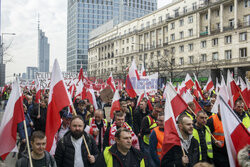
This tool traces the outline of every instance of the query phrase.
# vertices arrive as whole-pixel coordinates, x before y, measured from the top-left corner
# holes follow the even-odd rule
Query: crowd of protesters
[[[121,110],[115,111],[114,116],[111,120],[107,121],[106,117],[108,113],[105,111],[106,107],[111,106],[111,102],[104,104],[100,97],[96,94],[97,105],[99,109],[94,109],[94,106],[86,99],[81,100],[78,96],[74,102],[74,104],[77,116],[73,115],[68,107],[64,108],[60,113],[62,123],[55,137],[56,144],[50,153],[45,151],[46,143],[45,128],[49,94],[48,90],[43,92],[39,104],[35,103],[36,91],[34,90],[23,89],[23,105],[31,149],[32,162],[34,167],[72,167],[86,167],[90,166],[105,167],[132,167],[147,166],[151,167],[166,166],[206,166],[225,167],[229,166],[229,162],[220,113],[214,114],[211,111],[215,101],[216,95],[214,92],[203,92],[204,99],[196,99],[203,110],[199,111],[196,116],[188,109],[178,116],[177,124],[181,142],[183,149],[179,146],[174,146],[164,155],[162,155],[162,146],[164,138],[164,102],[163,93],[160,89],[154,96],[149,96],[149,99],[143,98],[137,107],[137,98],[130,98],[125,90],[120,91],[120,102]],[[17,167],[25,167],[29,166],[26,144],[27,141],[25,136],[23,123],[19,123],[17,129],[19,137],[19,149]],[[233,109],[246,128],[250,127],[250,119],[249,112],[244,110],[244,103],[240,98],[236,101]],[[249,163],[249,145],[239,154],[239,163],[243,165]],[[11,89],[9,88],[1,95],[3,107],[5,106],[8,100]],[[195,104],[191,102],[187,104],[194,112]],[[148,99],[154,108],[149,110]]]

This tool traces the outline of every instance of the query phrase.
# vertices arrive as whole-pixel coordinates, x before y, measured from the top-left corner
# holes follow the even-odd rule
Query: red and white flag
[[[93,88],[92,88],[88,89],[88,90],[86,94],[86,97],[93,106],[94,106],[95,110],[98,109],[97,103],[96,100],[96,96],[95,96]]]
[[[188,104],[189,102],[193,102],[195,105],[195,111],[192,111],[196,114],[203,109],[201,107],[199,104],[195,99],[194,96],[192,96],[190,92],[188,91],[190,90],[187,91],[184,93],[182,95],[183,100]]]
[[[180,96],[182,96],[183,93],[187,91],[187,88],[185,84],[185,81],[184,81],[179,85],[178,86],[177,91]]]
[[[12,86],[12,90],[3,116],[0,128],[0,155],[3,160],[4,160],[9,153],[10,152],[16,147],[17,125],[17,124],[25,120],[24,116],[23,103],[23,102],[21,89],[18,83],[18,81],[15,81]]]
[[[84,81],[82,80],[86,77],[84,77],[83,68],[81,66],[79,73],[78,79],[79,81],[81,80]]]
[[[123,89],[122,81],[118,81],[117,89],[120,91]]]
[[[137,94],[135,90],[137,85],[138,80],[140,80],[140,76],[139,76],[135,62],[135,61],[134,59],[129,69],[129,72],[126,79],[126,91],[130,97],[134,98],[138,95]]]
[[[195,74],[194,72],[193,74],[195,78],[195,87],[197,91],[198,91],[200,96],[201,96],[202,99],[204,99],[203,93],[202,92],[201,87]]]
[[[240,150],[245,147],[245,146],[250,144],[250,135],[248,131],[242,123],[241,121],[235,113],[223,98],[220,95],[220,105],[221,117],[224,133],[227,150],[229,161],[231,167],[238,167],[239,165],[237,161],[237,155]]]
[[[210,93],[214,88],[214,85],[212,81],[211,76],[209,76],[208,80],[204,88],[202,89]]]
[[[71,98],[74,98],[75,97],[76,89],[76,85],[73,79],[72,79],[70,83],[69,90],[69,92],[71,96]]]
[[[151,111],[153,111],[153,107],[148,97],[148,94],[145,89],[144,93],[142,93],[139,97],[137,101],[137,108],[139,106],[142,99],[144,98],[148,99],[147,100],[148,109]]]
[[[247,86],[241,77],[239,77],[239,80],[241,88],[241,93],[244,100],[248,108],[250,108],[250,95],[248,91]],[[245,109],[247,110],[246,107]]]
[[[37,79],[36,82],[36,97],[35,102],[38,103],[40,102],[41,94],[41,87],[39,79]]]
[[[115,92],[116,89],[114,88],[116,88],[114,80],[112,76],[112,71],[108,79],[107,80],[107,84],[109,85],[113,92]]]
[[[116,90],[114,95],[113,98],[111,108],[110,114],[110,118],[113,119],[114,115],[115,110],[116,111],[120,111],[121,107],[120,106],[119,98],[120,100],[119,90]]]
[[[239,98],[240,94],[239,92],[240,90],[238,86],[236,84],[232,76],[232,75],[228,69],[227,78],[227,86],[230,100],[232,108],[233,106],[234,108],[234,105],[235,101]]]
[[[52,71],[51,78],[50,92],[49,96],[47,113],[46,126],[46,133],[47,141],[46,150],[49,152],[51,149],[53,142],[54,137],[59,128],[61,124],[61,120],[59,112],[64,108],[64,107],[69,106],[72,104],[71,98],[67,90],[57,59],[55,59]]]
[[[162,148],[162,157],[174,146],[176,145],[181,146],[181,144],[179,136],[177,130],[176,119],[182,111],[183,112],[187,107],[187,105],[180,96],[180,95],[176,93],[173,87],[168,83],[167,83],[165,88],[167,93],[166,95],[165,110],[164,112],[165,116],[164,121],[165,119],[164,132],[164,138]]]
[[[146,76],[146,71],[144,67],[144,66],[143,62],[142,65],[140,75],[142,76]]]
[[[191,76],[187,73],[185,79],[185,85],[187,89],[191,89],[194,85],[194,81],[193,83]]]

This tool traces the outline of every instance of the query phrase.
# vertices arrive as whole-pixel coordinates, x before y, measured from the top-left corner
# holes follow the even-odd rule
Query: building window
[[[183,39],[184,37],[184,32],[182,31],[178,34],[180,34],[180,39]]]
[[[175,22],[171,23],[171,30],[175,28],[175,23],[173,23]]]
[[[180,45],[182,46],[179,46],[179,50],[180,52],[184,52],[184,45]]]
[[[123,49],[125,48],[122,48],[122,52],[123,54],[125,50]]]
[[[225,36],[225,42],[226,44],[230,44],[232,41],[232,36],[230,34],[229,36]]]
[[[175,34],[171,34],[171,41],[174,41],[175,39]]]
[[[234,27],[234,19],[230,19],[229,21],[229,25],[230,27]]]
[[[142,60],[142,55],[139,55],[139,60]]]
[[[244,6],[245,8],[250,7],[250,0],[244,0]]]
[[[175,52],[175,47],[171,47],[171,54],[174,54]]]
[[[129,43],[129,38],[127,38],[127,43]]]
[[[193,29],[189,29],[188,32],[189,30],[189,37],[193,36]]]
[[[141,25],[141,29],[144,29],[144,24],[142,23]]]
[[[212,46],[217,46],[218,44],[218,38],[214,38],[213,40],[212,38]]]
[[[189,64],[192,64],[194,61],[194,56],[189,56]]]
[[[225,59],[228,60],[232,59],[232,51],[230,50],[226,50],[225,53]]]
[[[180,16],[179,15],[179,9],[175,9],[177,10],[174,10],[175,16],[176,17]]]
[[[131,61],[133,61],[134,57],[135,56],[131,56]]]
[[[240,58],[244,58],[247,57],[247,48],[240,48],[239,50]]]
[[[220,23],[216,23],[216,26],[219,31],[220,28]]]
[[[218,60],[218,52],[214,52],[213,54],[212,52],[212,60]]]
[[[195,10],[197,9],[197,3],[195,2],[196,3],[192,3],[192,9]]]
[[[235,6],[231,5],[229,7],[229,12],[233,12],[234,7]]]
[[[184,25],[184,20],[182,19],[179,20],[179,25],[182,26]]]
[[[247,32],[242,32],[244,33],[240,33],[239,36],[239,40],[242,41],[243,41],[247,40]]]
[[[160,23],[162,22],[162,16],[158,17],[159,24]]]
[[[175,59],[173,59],[175,58],[171,59],[171,62],[172,66],[175,66]]]
[[[201,54],[201,62],[206,62],[207,60],[207,55],[205,54]]]
[[[178,60],[180,60],[180,65],[184,65],[184,58],[182,57]]]
[[[193,16],[189,16],[188,19],[188,23],[193,23]]]
[[[156,23],[156,19],[153,19],[152,24],[155,25]]]
[[[154,57],[154,52],[151,52],[150,58],[153,59]]]
[[[193,43],[189,44],[188,45],[188,50],[191,51],[193,50]]]
[[[201,41],[201,48],[205,48],[206,46],[206,41]]]
[[[205,20],[208,20],[208,13],[206,13],[204,17],[205,17]]]
[[[220,10],[216,10],[216,16],[219,17],[220,15]]]
[[[187,6],[183,7],[183,12],[184,14],[187,13]]]
[[[124,44],[125,43],[123,39],[122,44]]]
[[[128,64],[129,60],[129,57],[126,57],[126,61]]]
[[[244,26],[249,26],[250,24],[250,15],[246,15],[245,17],[244,15],[243,22],[244,22]]]
[[[144,60],[148,59],[147,58],[147,54],[145,52],[144,56]]]

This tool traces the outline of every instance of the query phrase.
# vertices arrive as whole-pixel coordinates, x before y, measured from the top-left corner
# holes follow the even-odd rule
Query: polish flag
[[[115,84],[114,80],[112,76],[112,71],[111,73],[108,79],[107,78],[107,83],[111,88],[114,93],[116,89],[115,88]]]
[[[75,96],[76,90],[76,86],[74,80],[72,79],[70,83],[69,90],[70,96],[71,94],[71,98],[74,98]]]
[[[187,91],[187,88],[184,81],[181,83],[182,84],[178,86],[177,91],[180,96],[185,92]]]
[[[36,87],[36,97],[35,102],[38,103],[40,102],[41,96],[41,87],[40,82],[37,78]]]
[[[134,98],[138,95],[137,94],[135,91],[136,88],[134,87],[138,84],[137,83],[140,79],[136,66],[135,61],[134,59],[133,61],[129,69],[129,70],[126,80],[126,91],[130,97]]]
[[[241,121],[235,113],[228,104],[224,101],[223,97],[220,96],[220,105],[221,117],[224,133],[227,150],[228,154],[229,162],[231,167],[238,167],[239,165],[237,159],[237,155],[240,150],[245,147],[245,146],[250,144],[250,135],[248,131],[242,123]]]
[[[231,103],[228,91],[228,89],[225,82],[223,75],[221,77],[221,85],[220,83],[221,87],[220,85],[219,95],[222,97],[223,97],[223,98],[230,106],[231,108]]]
[[[188,104],[190,102],[194,102],[195,106],[195,111],[193,111],[196,115],[198,112],[199,111],[203,110],[202,109],[200,105],[199,104],[191,94],[188,90],[187,92],[183,93],[182,96],[183,100]]]
[[[183,112],[187,107],[187,105],[179,95],[180,94],[177,94],[173,87],[168,83],[166,85],[167,92],[166,97],[165,107],[165,111],[164,112],[165,116],[164,121],[165,119],[164,132],[164,138],[162,148],[162,157],[174,146],[176,145],[181,146],[181,144],[179,136],[177,130],[176,119],[182,111]]]
[[[113,119],[114,115],[115,110],[116,111],[120,111],[121,107],[120,106],[119,98],[120,100],[119,90],[116,90],[114,95],[113,98],[111,108],[110,114],[110,118]]]
[[[79,81],[81,80],[84,81],[82,80],[86,77],[84,77],[83,68],[81,66],[79,73],[78,79]]]
[[[86,94],[86,97],[93,106],[94,106],[95,110],[99,108],[98,107],[97,104],[96,99],[93,88],[92,88],[88,89],[88,90]]]
[[[51,149],[53,142],[54,137],[58,130],[61,124],[61,120],[59,112],[65,107],[71,105],[72,103],[71,99],[66,87],[57,59],[55,59],[52,71],[51,78],[50,92],[49,96],[47,113],[46,126],[46,133],[47,141],[46,150],[49,152]]]
[[[194,85],[194,82],[193,82],[191,77],[187,72],[185,80],[185,85],[187,89],[191,89]]]
[[[195,86],[199,93],[202,98],[203,100],[204,98],[203,94],[201,88],[201,87],[195,74],[194,72],[193,74],[195,78]]]
[[[24,118],[23,101],[22,96],[21,89],[17,81],[15,81],[12,86],[12,90],[3,116],[0,128],[0,155],[3,160],[4,160],[11,151],[16,148],[17,125],[17,124],[21,122],[26,118]]]
[[[137,101],[137,108],[139,106],[142,99],[145,98],[147,99],[147,104],[150,111],[153,111],[153,107],[148,97],[148,92],[147,94],[145,90],[144,93],[142,93],[139,97]]]
[[[210,93],[214,88],[214,85],[212,81],[211,76],[209,76],[208,80],[204,88],[202,89]]]
[[[232,75],[228,69],[227,78],[227,86],[230,99],[231,105],[233,108],[234,106],[235,101],[239,98],[240,94],[239,92],[240,90],[238,86],[236,84],[232,76]]]
[[[120,91],[123,89],[122,82],[120,81],[118,81],[117,89]]]
[[[142,64],[141,73],[140,71],[141,76],[146,76],[146,71],[144,67],[144,64]]]
[[[241,77],[239,77],[239,81],[241,86],[241,93],[244,100],[248,108],[250,108],[250,94],[248,92],[247,86]]]

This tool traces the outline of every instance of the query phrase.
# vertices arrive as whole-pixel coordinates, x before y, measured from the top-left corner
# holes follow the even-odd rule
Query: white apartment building
[[[210,73],[212,78],[219,77],[222,73],[224,76],[228,69],[234,72],[234,77],[240,76],[245,77],[246,71],[250,71],[250,0],[175,0],[170,4],[163,7],[152,13],[140,18],[116,26],[104,33],[94,36],[90,39],[88,55],[88,72],[90,76],[101,78],[107,78],[112,71],[114,78],[125,79],[126,73],[126,68],[130,65],[132,60],[135,59],[139,70],[144,63],[147,73],[159,72],[159,76],[163,80],[170,78],[175,81],[183,79],[187,72],[194,73],[200,77],[207,77]]]

